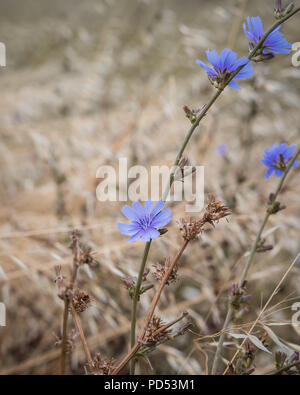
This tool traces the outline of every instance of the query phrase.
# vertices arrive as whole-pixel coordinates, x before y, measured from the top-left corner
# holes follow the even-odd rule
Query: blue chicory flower
[[[279,26],[270,33],[266,39],[263,44],[262,52],[264,55],[273,54],[286,53],[290,53],[292,46],[283,36],[281,32],[279,31],[281,26]],[[248,39],[250,40],[250,45],[249,43],[250,51],[260,40],[264,34],[263,29],[263,25],[260,16],[256,17],[247,17],[248,32],[245,22],[243,25],[244,31]]]
[[[163,210],[165,203],[161,200],[157,202],[153,209],[153,201],[149,199],[145,201],[144,208],[142,206],[139,202],[133,202],[132,207],[125,205],[121,211],[131,222],[130,224],[118,223],[117,226],[120,232],[124,235],[131,236],[126,242],[133,242],[141,238],[142,241],[147,242],[160,236],[160,232],[158,230],[165,226],[172,220],[170,208]]]
[[[196,62],[199,66],[203,67],[207,74],[210,81],[215,87],[219,89],[223,89],[231,75],[239,66],[245,65],[238,73],[233,79],[241,79],[248,78],[253,76],[253,67],[251,63],[248,58],[244,57],[238,58],[237,54],[230,49],[226,48],[222,50],[222,52],[220,56],[216,50],[211,51],[207,50],[206,52],[208,60],[214,68],[209,67],[203,62],[197,59]],[[239,85],[233,80],[228,84],[231,88],[236,89],[240,89]]]
[[[285,143],[279,144],[274,144],[269,148],[264,151],[264,157],[261,161],[268,169],[266,172],[265,176],[267,179],[275,172],[276,177],[281,177],[286,166],[289,161],[292,157],[295,149],[295,145],[287,146],[289,145]],[[297,160],[293,163],[292,167],[296,167],[298,164]]]

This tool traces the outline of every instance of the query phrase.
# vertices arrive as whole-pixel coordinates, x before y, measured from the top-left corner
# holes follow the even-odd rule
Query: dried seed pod
[[[104,375],[109,375],[115,368],[114,363],[115,365],[115,361],[112,357],[112,359],[107,359],[101,358],[101,357],[100,353],[97,353],[93,359],[94,371],[95,374]]]
[[[91,301],[91,299],[89,295],[84,291],[79,289],[75,289],[74,293],[73,291],[72,302],[74,307],[77,313],[79,313],[85,311],[88,307],[88,306]]]
[[[171,263],[170,258],[165,258],[165,261],[164,265],[163,265],[159,263],[154,264],[153,267],[156,269],[153,273],[154,278],[158,281],[161,281],[170,267]],[[168,285],[175,282],[178,278],[178,264],[176,264],[170,274],[167,280],[166,285]]]

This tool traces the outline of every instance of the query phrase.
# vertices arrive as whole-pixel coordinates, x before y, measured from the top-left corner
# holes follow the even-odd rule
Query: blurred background
[[[131,303],[121,278],[137,274],[143,250],[141,241],[129,246],[117,230],[116,221],[123,220],[120,210],[124,203],[99,202],[96,198],[96,171],[100,165],[118,166],[118,157],[128,157],[128,165],[171,165],[189,125],[182,107],[200,108],[215,93],[203,70],[194,63],[197,58],[206,62],[206,48],[221,50],[228,46],[243,56],[248,54],[248,44],[242,28],[244,17],[261,15],[265,29],[273,24],[274,1],[244,0],[94,0],[34,1],[0,0],[0,41],[6,44],[6,67],[0,67],[0,195],[0,301],[6,304],[6,327],[0,327],[0,373],[5,374],[54,374],[59,372],[59,347],[54,344],[60,335],[63,305],[57,295],[54,267],[60,264],[66,277],[71,269],[70,232],[74,227],[81,230],[83,242],[91,247],[98,262],[95,268],[81,268],[79,275],[79,287],[88,291],[93,300],[90,307],[80,315],[92,354],[120,360],[128,349]],[[184,310],[189,310],[193,326],[189,333],[163,345],[149,356],[152,366],[141,360],[138,373],[203,374],[215,348],[213,339],[196,340],[200,337],[216,333],[223,325],[228,289],[241,272],[248,251],[264,215],[266,201],[278,182],[277,178],[264,179],[265,168],[260,162],[264,149],[275,143],[287,142],[299,145],[299,111],[300,69],[292,66],[291,55],[277,55],[271,62],[255,64],[255,78],[240,81],[241,91],[227,89],[198,128],[186,153],[193,164],[205,166],[205,192],[225,201],[233,212],[229,222],[221,221],[215,230],[209,229],[200,240],[190,245],[183,257],[179,281],[164,292],[157,310],[165,322],[174,318]],[[299,250],[299,167],[291,172],[279,200],[288,208],[270,218],[266,233],[267,243],[274,246],[272,251],[257,255],[249,277],[248,292],[253,295],[248,314],[243,315],[243,322],[252,321]],[[271,329],[283,340],[299,348],[299,328],[290,326],[292,313],[290,305],[300,297],[299,263],[276,297],[263,320],[279,324]],[[174,218],[167,234],[153,243],[148,264],[150,268],[166,256],[173,256],[181,242],[176,220],[184,215],[184,203],[171,204]],[[68,373],[84,374],[85,359],[79,338],[76,338]],[[288,41],[292,43],[300,41],[298,13],[281,28]],[[275,367],[271,355],[261,352],[256,362],[258,374]],[[144,315],[154,292],[150,291],[141,298],[139,317]],[[217,148],[226,143],[225,155]],[[277,346],[270,340],[271,350]]]

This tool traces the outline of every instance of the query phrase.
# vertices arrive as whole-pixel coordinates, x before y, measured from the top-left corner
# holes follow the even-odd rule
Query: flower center
[[[142,229],[145,230],[150,226],[150,216],[146,216],[142,218],[139,221],[139,223]]]

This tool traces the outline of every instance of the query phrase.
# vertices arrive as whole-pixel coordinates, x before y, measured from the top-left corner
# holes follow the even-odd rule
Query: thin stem
[[[140,290],[147,260],[148,255],[151,243],[151,239],[150,241],[146,243],[143,257],[139,272],[134,294],[132,302],[131,321],[131,331],[130,336],[131,344],[131,348],[135,345],[136,339],[136,326],[137,310],[137,306],[140,296]],[[130,370],[130,374],[133,375],[135,374],[135,359],[131,359]]]
[[[68,316],[68,305],[69,303],[67,298],[65,298],[64,303],[63,323],[62,328],[63,326],[62,335],[61,350],[60,367],[60,371],[61,375],[64,375],[65,373],[66,356],[67,352],[67,336]]]
[[[247,275],[252,264],[254,256],[257,250],[257,247],[261,239],[261,236],[271,214],[268,210],[265,215],[252,247],[250,253],[249,257],[239,282],[239,286],[241,287],[246,279]],[[229,304],[228,310],[219,340],[216,352],[213,363],[211,374],[214,375],[216,374],[218,369],[226,331],[231,323],[231,319],[233,314],[233,307]],[[300,148],[290,161],[283,174],[277,187],[275,192],[272,196],[272,199],[269,201],[271,206],[276,200],[278,195],[281,190],[285,180],[294,162],[297,158],[300,153]]]
[[[118,374],[123,368],[130,360],[132,361],[134,356],[141,346],[142,345],[142,341],[144,337],[152,317],[156,306],[158,302],[161,295],[163,289],[168,279],[179,259],[183,253],[189,241],[184,241],[184,242],[165,274],[160,283],[159,287],[156,291],[153,299],[147,314],[144,320],[143,327],[137,340],[128,353],[114,370],[111,374],[114,375]]]
[[[293,367],[300,366],[300,361],[296,361],[296,362],[291,363],[277,370],[272,371],[272,372],[267,373],[267,375],[277,375],[281,374],[281,373],[286,371]]]
[[[182,246],[175,257],[172,263],[165,274],[160,283],[159,288],[158,288],[152,301],[144,322],[143,328],[139,336],[139,340],[140,342],[143,338],[147,330],[149,324],[153,315],[155,309],[161,295],[163,289],[168,279],[179,259],[183,253],[189,241],[185,240]]]
[[[70,306],[71,312],[72,313],[75,324],[79,333],[79,334],[83,347],[89,366],[91,372],[93,372],[94,368],[94,367],[90,351],[89,350],[87,343],[82,326],[78,315],[75,309],[73,304],[71,302]]]
[[[282,284],[295,265],[298,260],[300,256],[300,252],[299,252],[277,285],[270,296],[263,308],[259,314],[255,321],[252,325],[248,333],[249,336],[257,324],[260,320],[263,314],[269,305],[274,296],[276,295]],[[223,374],[224,375],[226,375],[230,365],[232,365],[240,351],[241,350],[237,350],[230,362],[227,366]],[[247,340],[247,336],[242,342],[239,348],[241,349]]]

